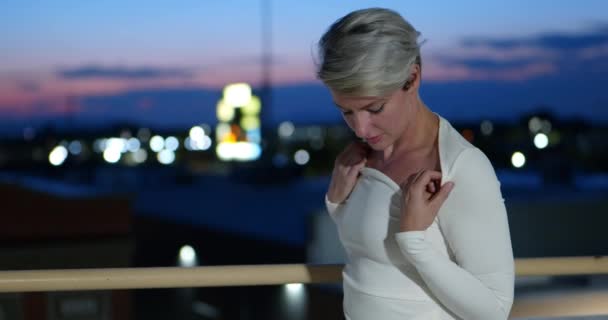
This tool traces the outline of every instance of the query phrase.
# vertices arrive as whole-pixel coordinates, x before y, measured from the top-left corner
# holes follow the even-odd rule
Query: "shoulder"
[[[495,173],[492,165],[489,159],[481,150],[470,143],[455,129],[451,125],[447,120],[441,118],[440,125],[439,146],[441,163],[442,169],[445,171],[444,176],[450,180],[465,177],[469,180],[474,177],[485,179],[496,179]]]

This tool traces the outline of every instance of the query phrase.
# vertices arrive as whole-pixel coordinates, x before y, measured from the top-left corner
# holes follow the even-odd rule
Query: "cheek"
[[[390,135],[400,135],[401,132],[406,124],[407,120],[401,114],[397,114],[392,116],[384,118],[381,124],[377,124],[384,132]]]
[[[374,123],[375,127],[381,128],[385,131],[394,131],[395,127],[395,126],[399,121],[398,115],[394,116],[386,115],[382,115],[382,116],[375,119]]]

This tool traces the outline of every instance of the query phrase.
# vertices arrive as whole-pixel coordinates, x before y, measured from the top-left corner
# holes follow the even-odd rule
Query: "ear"
[[[406,91],[410,91],[414,90],[417,91],[420,85],[421,75],[421,69],[419,64],[415,63],[416,64],[413,64],[410,70],[410,76],[402,88]]]

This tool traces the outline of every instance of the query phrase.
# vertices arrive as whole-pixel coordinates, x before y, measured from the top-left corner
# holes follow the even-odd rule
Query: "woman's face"
[[[360,138],[365,140],[372,149],[379,151],[393,145],[396,140],[403,136],[403,132],[407,127],[412,118],[412,114],[413,106],[411,97],[413,90],[410,88],[397,90],[385,97],[359,97],[346,95],[331,91],[334,102],[341,111],[346,122],[353,132]]]

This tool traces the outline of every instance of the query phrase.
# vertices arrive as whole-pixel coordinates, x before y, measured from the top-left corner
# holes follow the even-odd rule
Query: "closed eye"
[[[384,109],[385,103],[384,103],[375,109],[367,109],[367,111],[373,114],[377,114],[381,112]]]

